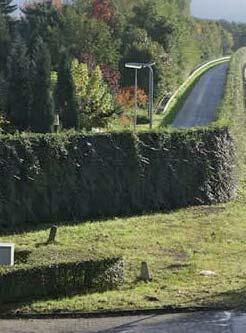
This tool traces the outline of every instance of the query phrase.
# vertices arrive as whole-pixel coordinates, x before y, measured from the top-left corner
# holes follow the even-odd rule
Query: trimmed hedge
[[[218,117],[212,126],[225,126],[229,128],[235,143],[235,150],[236,178],[239,182],[245,178],[246,149],[245,137],[246,121],[245,99],[246,97],[246,76],[244,78],[246,66],[246,47],[245,47],[238,50],[232,57],[229,65],[227,78],[224,93],[218,112]]]
[[[78,293],[83,294],[91,292],[101,292],[114,289],[120,286],[123,282],[123,260],[120,258],[111,258],[94,261],[77,262],[53,264],[48,266],[32,267],[28,267],[16,270],[11,268],[0,271],[0,305],[7,303],[32,299],[37,299],[41,297],[63,297]]]
[[[100,217],[131,214],[170,209],[195,204],[207,204],[229,200],[234,195],[233,166],[234,153],[232,137],[226,127],[210,130],[198,130],[167,132],[156,132],[140,133],[136,136],[128,132],[94,135],[73,134],[67,135],[36,135],[1,138],[0,146],[0,228],[7,229],[26,226],[32,227],[36,224],[50,221],[55,222],[77,220]]]

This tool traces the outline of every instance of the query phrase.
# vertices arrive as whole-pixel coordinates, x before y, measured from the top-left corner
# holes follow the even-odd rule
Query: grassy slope
[[[132,218],[116,219],[73,226],[64,226],[59,228],[58,239],[58,244],[40,248],[35,247],[38,242],[46,240],[48,230],[44,227],[41,231],[12,236],[1,237],[1,241],[12,241],[16,243],[19,250],[33,250],[30,260],[43,261],[47,253],[53,261],[61,255],[74,256],[78,250],[80,257],[98,257],[114,255],[123,255],[125,259],[125,284],[121,290],[57,300],[44,300],[11,306],[7,309],[13,312],[17,310],[21,312],[41,312],[62,310],[67,311],[93,311],[114,309],[128,309],[169,306],[182,307],[198,306],[235,307],[246,308],[245,287],[246,264],[244,256],[246,249],[245,237],[246,195],[246,184],[241,191],[237,201],[218,206],[189,208],[170,213],[157,214]],[[153,282],[147,284],[137,281],[140,264],[142,260],[147,260],[153,274]],[[218,274],[213,277],[205,277],[198,274],[202,270],[212,270]]]

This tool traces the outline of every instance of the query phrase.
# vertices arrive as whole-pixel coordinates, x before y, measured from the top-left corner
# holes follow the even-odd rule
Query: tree
[[[161,44],[164,49],[166,50],[169,48],[170,38],[174,29],[172,25],[168,22],[166,18],[158,15],[158,7],[155,1],[151,0],[146,2],[140,6],[135,6],[133,9],[134,15],[131,21],[133,25],[146,30],[148,34],[152,39],[154,41],[156,41]]]
[[[101,66],[100,64],[100,69],[101,69],[104,81],[107,82],[108,85],[112,93],[114,94],[118,92],[119,88],[120,73],[119,71],[114,69],[108,65],[102,64]]]
[[[122,50],[121,71],[122,74],[121,79],[121,86],[126,87],[132,86],[134,82],[134,71],[127,69],[124,65],[128,62],[132,62],[136,61],[146,63],[155,62],[154,71],[154,76],[155,78],[154,83],[155,87],[154,91],[156,96],[163,96],[167,89],[171,89],[170,82],[166,82],[169,77],[169,73],[171,68],[168,68],[168,56],[164,49],[158,42],[154,42],[147,34],[146,30],[130,26],[125,30],[124,42],[125,46]],[[148,92],[149,86],[149,74],[148,69],[142,69],[138,74],[139,78],[138,82],[138,86],[146,92]],[[172,76],[175,77],[173,73],[172,71]]]
[[[108,92],[108,88],[106,84],[103,80],[102,73],[98,65],[93,72],[90,78],[87,89],[87,93],[83,101],[83,107],[82,111],[80,115],[80,124],[82,128],[85,128],[90,131],[92,127],[104,127],[107,125],[108,121],[114,112],[113,101],[112,95]]]
[[[30,6],[26,6],[22,11],[24,15],[21,19],[19,24],[19,28],[20,32],[26,41],[29,49],[32,47],[33,40],[35,40],[36,36],[40,36],[46,44],[49,50],[52,65],[56,66],[59,62],[60,49],[62,48],[63,44],[63,36],[61,28],[62,28],[63,17],[61,12],[56,7],[52,5],[51,1],[47,1],[40,3],[36,3]]]
[[[102,73],[99,66],[98,66],[89,74],[88,68],[86,64],[80,63],[76,60],[73,60],[72,65],[72,74],[73,80],[75,87],[75,92],[79,107],[79,127],[90,131],[92,127],[105,127],[109,119],[114,112],[113,101],[113,96],[109,93],[107,85],[103,80]]]
[[[87,65],[83,63],[78,63],[80,62],[76,59],[75,58],[72,62],[71,68],[71,72],[75,88],[75,94],[79,104],[81,107],[82,99],[86,97],[87,92],[87,88],[89,81],[89,73]]]
[[[71,61],[66,52],[62,57],[59,65],[58,72],[58,78],[55,93],[56,108],[56,112],[60,114],[61,121],[64,128],[78,128],[78,106],[76,102],[75,89],[71,71]]]
[[[78,59],[83,54],[92,54],[95,58],[97,64],[105,64],[117,67],[119,60],[119,41],[113,38],[110,27],[105,23],[103,21],[99,21],[94,18],[89,18],[78,13],[77,13],[73,7],[63,9],[64,20],[63,27],[63,32],[64,44],[66,48],[71,50],[72,55]]]
[[[27,54],[27,49],[25,44],[23,40],[19,35],[14,42],[8,60],[8,69],[7,73],[8,89],[8,116],[12,123],[21,131],[29,129],[30,123],[30,114],[32,98],[31,88],[30,81],[30,60]]]
[[[8,56],[10,48],[10,33],[6,17],[0,12],[0,68],[2,69],[6,68],[6,60]]]
[[[126,109],[129,109],[135,106],[135,87],[127,87],[120,89],[120,90],[117,96],[117,100],[118,104]],[[138,106],[143,107],[146,105],[148,99],[146,94],[144,90],[142,89],[138,89],[137,92],[137,100]]]
[[[102,21],[108,24],[111,22],[114,15],[114,12],[115,10],[110,0],[93,0],[92,7],[92,16],[96,19],[100,21]]]
[[[51,93],[51,81],[50,77],[51,67],[50,55],[46,45],[43,41],[41,37],[37,37],[33,46],[32,57],[32,67],[31,71],[32,89],[32,108],[30,116],[30,121],[31,129],[35,132],[39,132],[44,133],[49,132],[52,130],[54,115],[54,111],[52,98]]]

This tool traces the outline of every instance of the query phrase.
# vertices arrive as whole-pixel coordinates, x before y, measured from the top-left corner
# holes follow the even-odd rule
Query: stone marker
[[[57,232],[57,225],[56,227],[55,225],[51,227],[48,240],[47,239],[47,243],[51,243],[56,241],[55,240]]]
[[[142,262],[141,265],[140,279],[143,281],[148,282],[152,280],[151,274],[150,273],[147,262]]]
[[[14,264],[14,249],[15,245],[12,243],[0,243],[0,265],[4,265],[13,266]]]
[[[218,274],[212,271],[206,270],[203,271],[202,270],[199,274],[203,276],[208,277],[216,276]]]

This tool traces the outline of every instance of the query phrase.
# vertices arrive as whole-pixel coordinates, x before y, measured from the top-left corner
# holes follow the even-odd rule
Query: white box
[[[12,243],[0,243],[0,265],[4,265],[13,266],[14,264],[14,251],[15,245]]]

